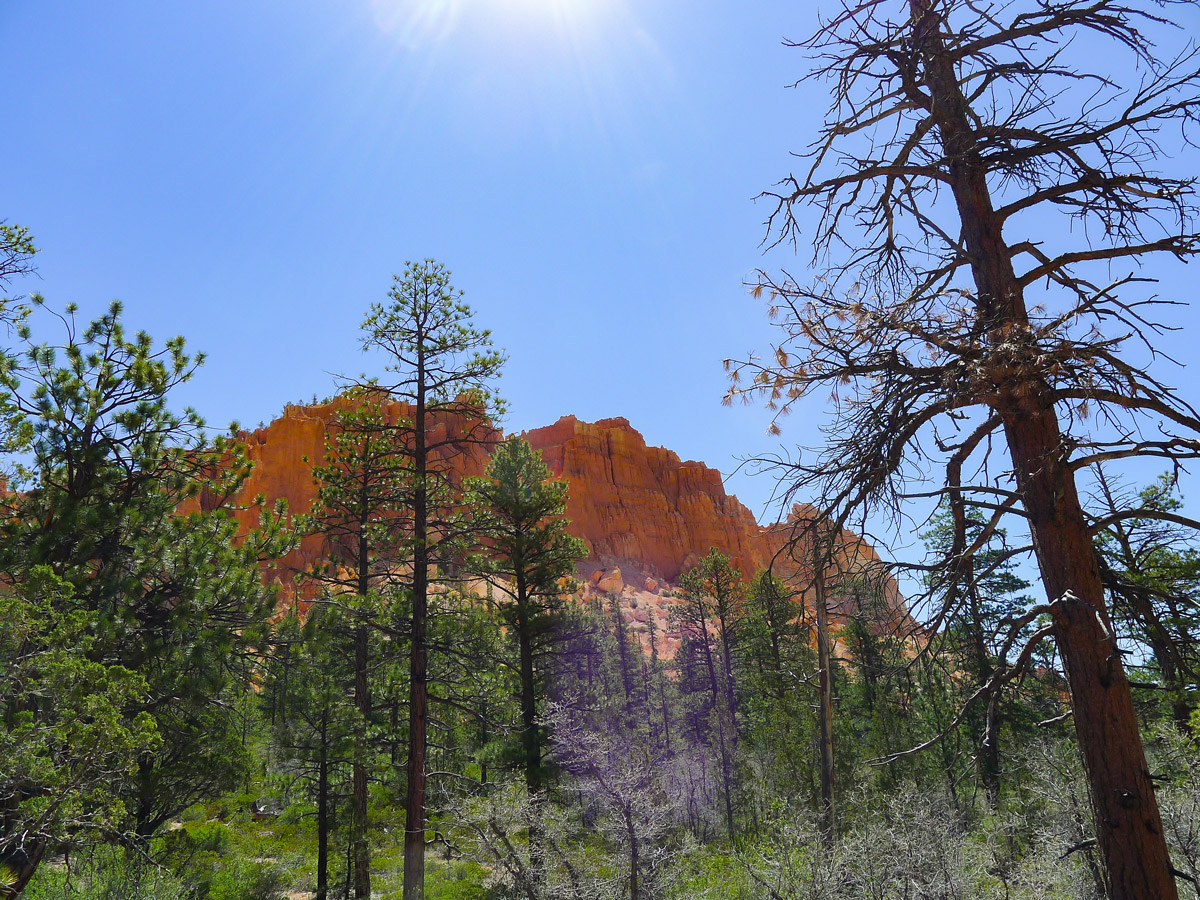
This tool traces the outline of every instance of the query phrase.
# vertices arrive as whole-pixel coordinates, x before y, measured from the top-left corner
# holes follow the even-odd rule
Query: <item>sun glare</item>
[[[581,30],[607,0],[369,0],[371,11],[379,28],[411,47],[440,42],[466,24],[485,24],[510,29],[528,30],[532,35],[547,29]]]
[[[405,81],[406,110],[426,91],[451,90],[443,97],[472,111],[464,121],[489,123],[496,131],[520,139],[537,133],[544,144],[553,144],[573,129],[586,129],[593,146],[607,146],[613,135],[629,131],[622,123],[644,106],[643,98],[660,93],[672,79],[671,67],[634,13],[632,0],[366,0],[378,29],[393,45],[393,63],[416,76]]]

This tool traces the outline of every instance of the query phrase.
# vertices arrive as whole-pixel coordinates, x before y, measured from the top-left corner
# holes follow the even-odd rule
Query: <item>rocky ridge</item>
[[[747,577],[775,562],[775,571],[785,575],[798,573],[803,553],[783,553],[790,530],[786,525],[760,526],[745,506],[725,491],[720,473],[698,461],[685,461],[668,449],[650,446],[625,418],[611,418],[588,423],[567,415],[551,425],[522,435],[542,453],[552,472],[570,483],[567,514],[574,534],[586,540],[591,553],[579,566],[581,600],[616,597],[631,629],[647,645],[651,617],[660,636],[660,652],[673,653],[675,646],[668,629],[669,610],[674,603],[673,588],[681,574],[714,546],[728,556]],[[311,462],[323,458],[325,428],[347,401],[339,398],[325,404],[287,407],[282,416],[261,429],[242,435],[254,468],[239,498],[242,504],[259,495],[269,504],[283,497],[293,514],[307,513],[316,495]],[[842,534],[837,560],[843,571],[880,572],[880,562],[875,550],[851,533]],[[291,574],[322,558],[321,536],[309,536],[275,567],[278,579],[287,586]],[[466,447],[452,465],[464,477],[483,473],[487,460],[487,446]],[[885,604],[893,623],[909,622],[908,613],[893,581],[883,578]],[[255,524],[257,510],[248,507],[237,513],[247,530]],[[404,407],[397,402],[387,407],[388,416],[403,416]]]

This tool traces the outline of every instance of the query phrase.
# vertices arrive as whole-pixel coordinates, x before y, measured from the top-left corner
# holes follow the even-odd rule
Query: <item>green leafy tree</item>
[[[198,417],[190,410],[176,416],[166,405],[169,392],[190,377],[201,359],[187,356],[181,337],[158,349],[144,332],[127,338],[116,303],[105,314],[79,331],[71,307],[62,319],[67,341],[57,346],[35,342],[26,323],[19,329],[26,351],[5,368],[0,379],[26,452],[24,491],[7,495],[0,533],[0,573],[7,584],[22,585],[45,569],[64,585],[53,603],[54,615],[86,617],[89,662],[128,670],[145,682],[145,696],[129,713],[146,712],[153,717],[160,741],[138,756],[137,771],[125,784],[121,795],[132,811],[134,840],[144,843],[171,817],[197,800],[234,786],[247,760],[236,709],[236,695],[245,688],[274,600],[260,578],[259,561],[283,553],[285,539],[270,516],[264,529],[240,540],[237,521],[223,505],[249,471],[239,447],[225,441],[207,447]]]
[[[95,645],[92,617],[85,611],[71,608],[71,587],[45,567],[35,567],[19,582],[0,594],[0,735],[0,877],[7,871],[9,880],[0,879],[0,896],[18,896],[50,846],[68,846],[81,841],[106,841],[122,834],[130,822],[124,796],[127,785],[136,775],[140,755],[155,753],[160,742],[154,718],[140,707],[150,692],[144,678],[125,667],[88,658]]]
[[[450,282],[450,272],[436,262],[408,263],[403,275],[394,276],[388,303],[373,305],[363,323],[363,348],[382,351],[388,371],[396,377],[387,388],[394,397],[410,405],[407,420],[399,426],[404,442],[410,493],[405,503],[410,517],[411,609],[409,624],[409,712],[403,900],[423,898],[429,714],[429,658],[430,578],[449,565],[462,536],[456,509],[455,461],[471,447],[490,439],[502,407],[492,389],[505,358],[492,348],[490,333],[473,327],[471,310]]]

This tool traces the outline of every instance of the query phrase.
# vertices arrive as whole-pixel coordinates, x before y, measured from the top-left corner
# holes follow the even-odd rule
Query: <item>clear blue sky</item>
[[[0,2],[6,76],[0,217],[29,226],[42,249],[38,289],[57,307],[73,301],[92,314],[114,297],[125,301],[128,323],[161,338],[182,333],[209,361],[181,396],[216,426],[270,420],[289,401],[330,393],[333,373],[373,371],[358,349],[358,323],[407,259],[434,257],[448,265],[478,317],[512,356],[501,387],[511,406],[509,430],[537,427],[571,412],[585,419],[624,415],[651,441],[729,472],[738,457],[778,447],[761,409],[724,410],[721,359],[765,347],[771,330],[742,284],[757,266],[798,265],[789,253],[761,254],[765,208],[751,199],[793,168],[788,152],[804,147],[826,105],[819,88],[787,89],[807,64],[780,39],[805,37],[814,24],[812,4],[767,0],[745,4],[703,0],[262,0],[35,2]],[[739,476],[728,485],[758,513],[771,485]],[[816,440],[816,420],[794,423],[783,437],[790,444]],[[1194,388],[1190,373],[1166,379]]]

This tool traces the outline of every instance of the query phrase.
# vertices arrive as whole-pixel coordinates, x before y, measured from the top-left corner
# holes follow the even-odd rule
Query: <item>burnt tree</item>
[[[783,336],[769,358],[728,363],[735,379],[729,396],[765,396],[780,416],[816,388],[832,389],[834,408],[829,444],[810,462],[781,461],[795,497],[815,494],[836,519],[900,510],[914,495],[946,501],[956,526],[947,554],[932,568],[951,587],[973,568],[968,561],[1007,516],[1019,516],[1031,540],[1048,601],[1013,622],[1013,637],[1043,613],[1048,618],[987,687],[994,688],[1027,663],[1038,640],[1054,636],[1067,673],[1078,740],[1091,793],[1098,849],[1113,898],[1173,898],[1178,895],[1080,488],[1097,464],[1136,456],[1195,458],[1200,415],[1145,367],[1155,356],[1156,300],[1141,290],[1147,264],[1163,256],[1186,259],[1200,251],[1194,179],[1162,173],[1169,150],[1190,145],[1200,108],[1197,49],[1166,21],[1195,15],[1195,3],[1005,0],[860,0],[844,4],[803,46],[817,58],[814,77],[830,82],[834,99],[805,171],[768,195],[774,204],[768,227],[774,240],[795,242],[806,204],[817,205],[816,259],[823,273],[806,286],[788,274],[761,277]],[[933,624],[938,625],[966,592],[951,588]],[[912,486],[936,465],[945,474],[941,484]],[[989,524],[968,536],[969,510],[981,511]]]

